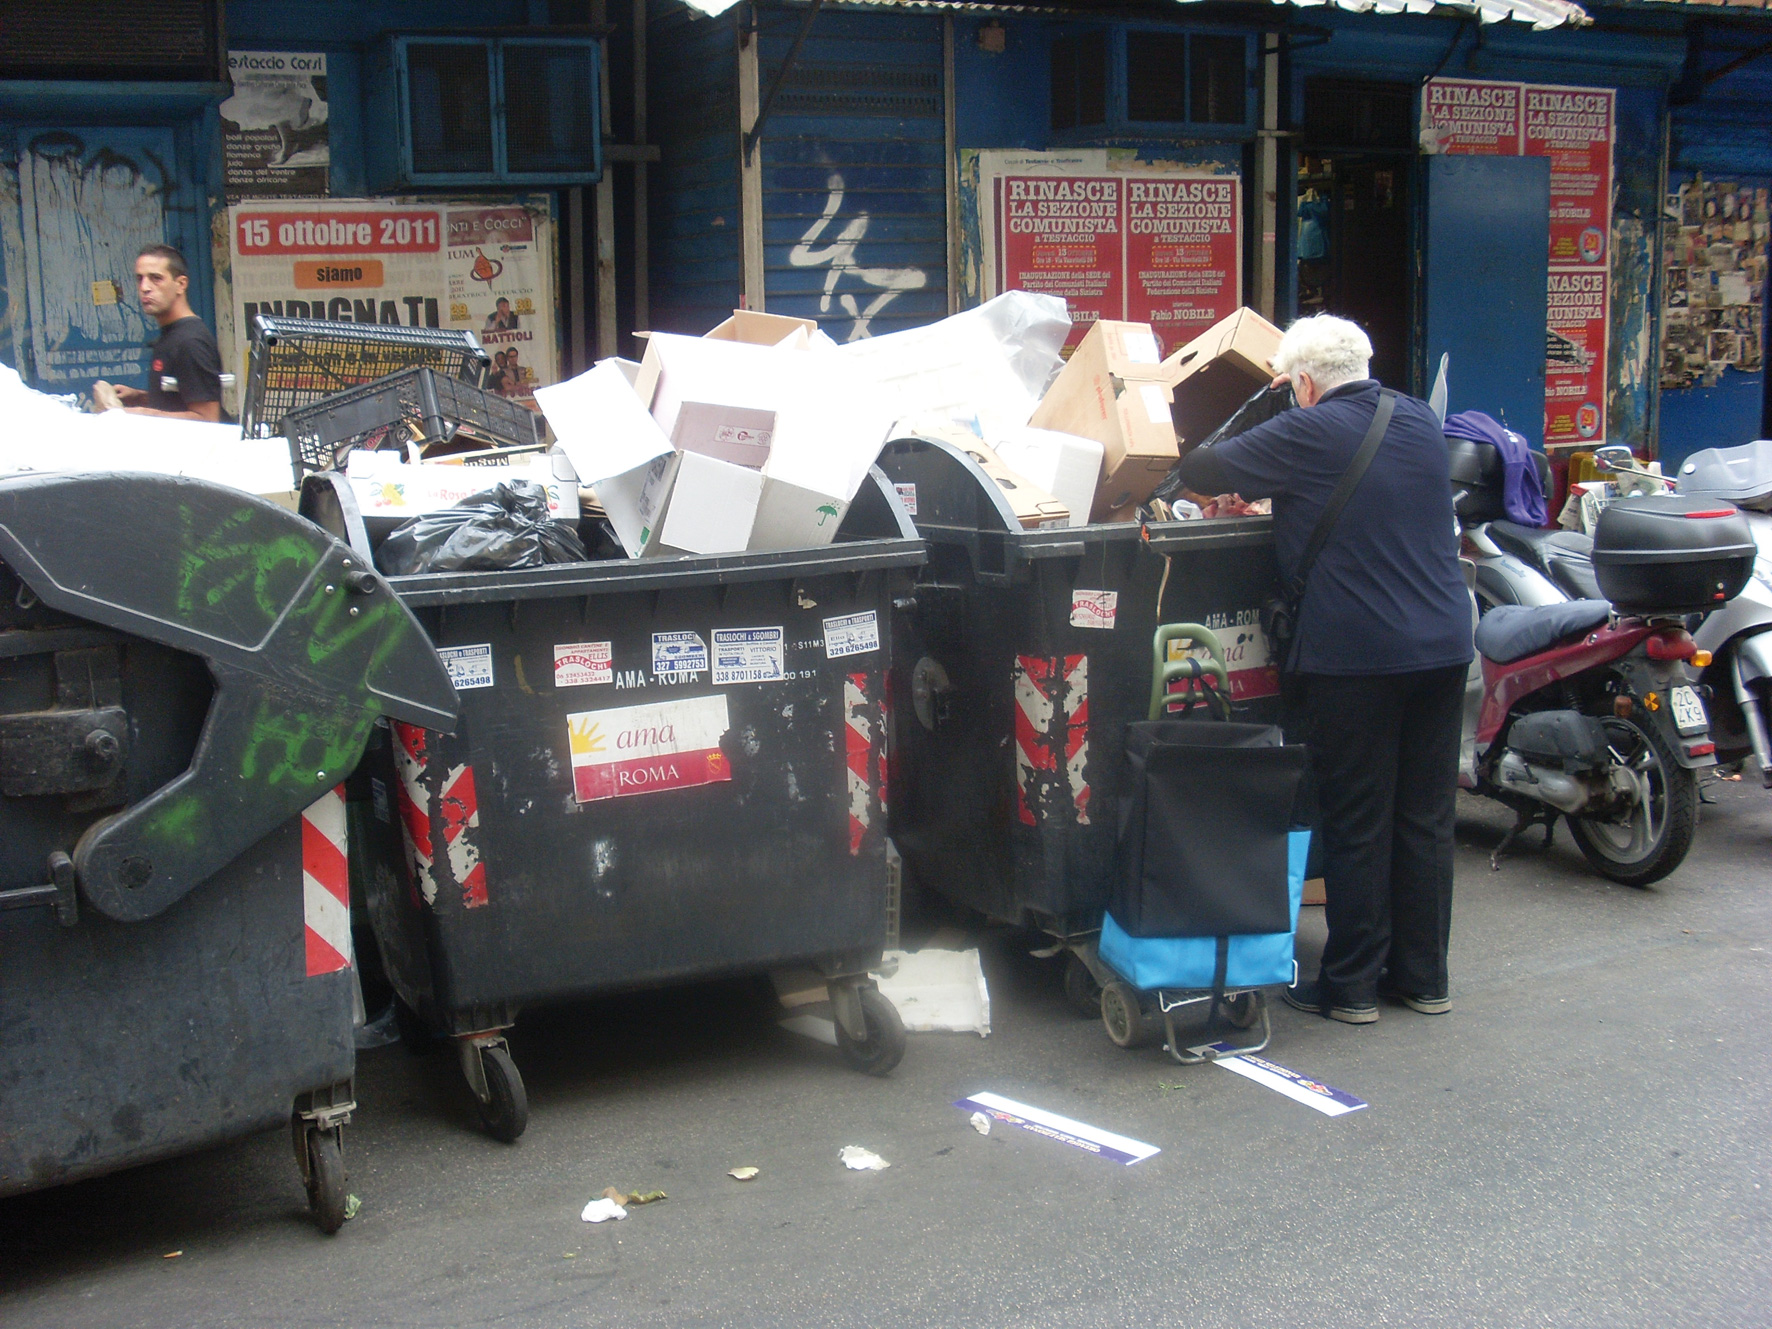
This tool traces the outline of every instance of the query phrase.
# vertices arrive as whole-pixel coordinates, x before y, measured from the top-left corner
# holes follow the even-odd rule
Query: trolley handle
[[[1159,625],[1153,637],[1153,677],[1148,719],[1153,721],[1163,719],[1171,700],[1168,685],[1179,678],[1202,679],[1209,674],[1217,685],[1206,687],[1206,696],[1216,699],[1221,718],[1229,719],[1229,679],[1222,645],[1215,633],[1200,624],[1182,623]],[[1167,658],[1169,643],[1176,640],[1183,640],[1205,649],[1209,657],[1206,661],[1192,658],[1172,662]]]

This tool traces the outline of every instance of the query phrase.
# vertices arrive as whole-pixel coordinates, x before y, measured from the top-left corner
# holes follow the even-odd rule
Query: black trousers
[[[1448,992],[1447,958],[1453,879],[1455,800],[1466,668],[1459,666],[1403,674],[1354,676],[1300,675],[1289,678],[1290,731],[1310,745],[1316,808],[1315,831],[1322,839],[1328,933],[1319,975],[1324,997],[1340,1005],[1375,1002],[1381,971],[1387,988],[1415,995],[1442,996]]]

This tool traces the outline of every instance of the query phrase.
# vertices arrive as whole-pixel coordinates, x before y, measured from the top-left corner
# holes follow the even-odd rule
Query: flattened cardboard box
[[[1266,386],[1273,378],[1272,360],[1282,337],[1281,330],[1247,307],[1237,310],[1173,353],[1162,365],[1173,396],[1172,421],[1177,439],[1184,449],[1198,444],[1231,417],[1258,388]]]
[[[1091,521],[1105,520],[1112,511],[1145,500],[1179,457],[1170,413],[1170,395],[1155,336],[1148,324],[1100,320],[1088,332],[1029,420],[1031,427],[1079,435],[1103,443],[1102,473],[1090,514]]]

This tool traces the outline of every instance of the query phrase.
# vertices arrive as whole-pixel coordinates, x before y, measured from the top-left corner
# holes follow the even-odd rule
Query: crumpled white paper
[[[591,1201],[581,1213],[581,1219],[586,1222],[599,1223],[613,1219],[619,1220],[627,1217],[627,1210],[611,1198],[603,1197]]]
[[[976,1110],[969,1119],[971,1126],[980,1134],[987,1137],[990,1133],[991,1125],[990,1118],[984,1113]]]
[[[874,1152],[863,1147],[851,1145],[843,1147],[840,1153],[840,1159],[850,1170],[870,1170],[879,1171],[891,1167],[890,1163]]]

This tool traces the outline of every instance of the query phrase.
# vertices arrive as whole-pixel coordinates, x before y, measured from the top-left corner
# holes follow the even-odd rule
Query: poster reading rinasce
[[[349,200],[242,203],[230,208],[230,248],[234,325],[246,339],[258,314],[350,322],[472,330],[493,360],[486,386],[532,406],[534,388],[558,381],[559,367],[555,330],[552,224],[546,200],[530,199],[496,203]]]
[[[1065,352],[1069,353],[1099,318],[1150,323],[1165,355],[1237,308],[1241,301],[1241,180],[1236,174],[1204,172],[1175,163],[1144,161],[1117,151],[1087,149],[1070,151],[978,153],[981,241],[986,298],[1008,290],[1034,291],[1064,297],[1073,321]]]

